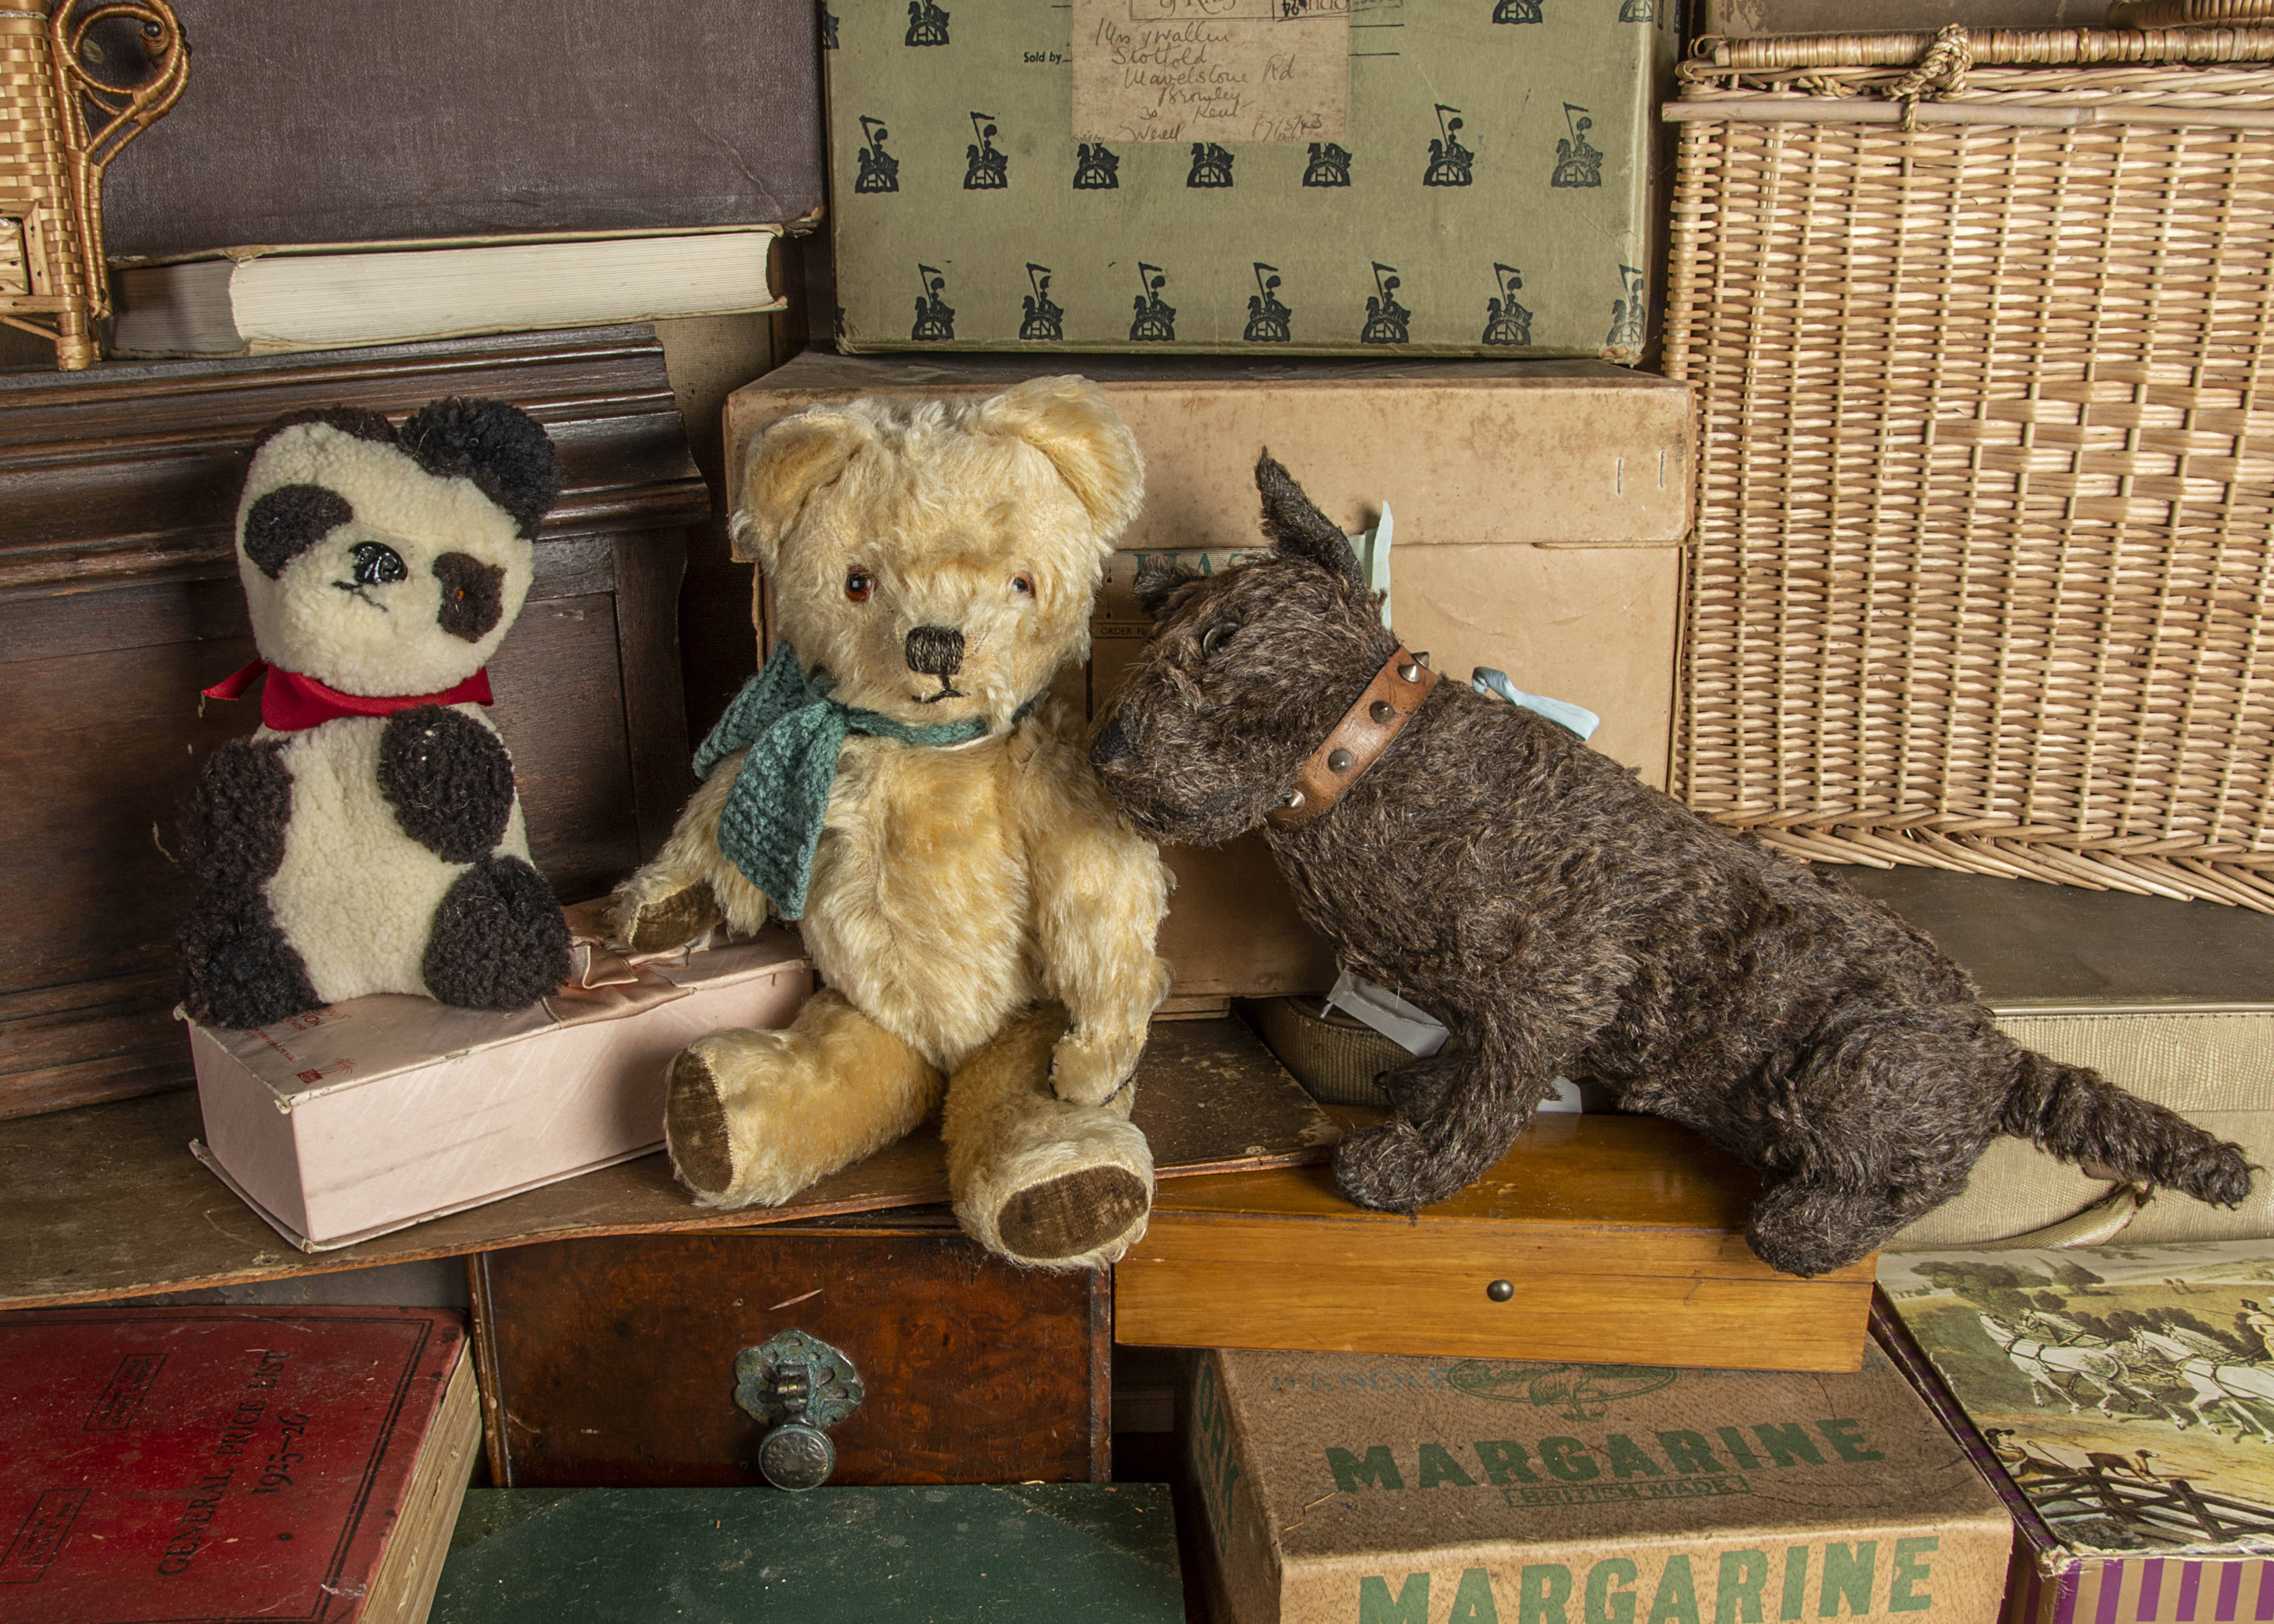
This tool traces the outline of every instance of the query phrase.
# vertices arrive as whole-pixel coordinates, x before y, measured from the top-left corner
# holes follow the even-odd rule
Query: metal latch
[[[769,1429],[759,1441],[757,1464],[763,1477],[778,1488],[793,1491],[810,1490],[825,1483],[833,1469],[837,1452],[825,1430],[849,1416],[863,1402],[864,1387],[851,1361],[838,1350],[794,1328],[781,1332],[761,1345],[742,1350],[735,1358],[735,1403]]]

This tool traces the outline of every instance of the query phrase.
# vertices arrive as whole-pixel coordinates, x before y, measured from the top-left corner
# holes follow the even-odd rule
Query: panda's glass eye
[[[1215,654],[1228,638],[1239,629],[1238,623],[1227,621],[1215,624],[1205,632],[1201,641],[1201,650],[1206,654]]]
[[[357,584],[365,586],[386,584],[406,580],[409,573],[402,557],[389,546],[375,542],[365,542],[352,548],[352,576]]]
[[[1032,577],[1024,572],[1013,575],[1011,584],[1013,593],[1020,596],[1032,597],[1035,591]]]
[[[845,583],[845,593],[848,599],[856,603],[867,601],[875,587],[873,578],[866,570],[856,568],[848,572]]]

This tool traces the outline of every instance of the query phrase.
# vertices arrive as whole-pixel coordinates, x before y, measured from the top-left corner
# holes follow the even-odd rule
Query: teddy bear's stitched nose
[[[919,673],[946,677],[959,671],[963,660],[964,639],[960,630],[947,627],[922,626],[909,631],[905,641],[905,660],[909,669]]]

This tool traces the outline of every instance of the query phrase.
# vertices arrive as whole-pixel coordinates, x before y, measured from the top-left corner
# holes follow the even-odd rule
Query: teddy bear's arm
[[[1170,970],[1153,951],[1171,881],[1155,846],[1121,823],[1080,753],[1054,739],[1037,750],[1033,771],[1021,776],[1020,822],[1032,883],[1043,983],[1070,1012],[1073,1024],[1052,1053],[1052,1084],[1059,1097],[1078,1103],[1096,1103],[1115,1095],[1133,1072],[1144,1044],[1149,1018],[1169,989]]]
[[[745,755],[738,750],[719,759],[683,809],[660,853],[614,891],[611,911],[614,940],[636,952],[666,951],[694,941],[722,919],[738,932],[755,932],[765,924],[772,913],[771,900],[719,852],[717,833],[721,813]]]

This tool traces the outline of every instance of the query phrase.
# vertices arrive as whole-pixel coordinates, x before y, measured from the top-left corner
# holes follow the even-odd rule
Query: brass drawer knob
[[[833,1470],[836,1451],[825,1431],[851,1414],[865,1397],[863,1385],[849,1358],[835,1348],[794,1328],[781,1332],[760,1346],[743,1349],[735,1358],[735,1403],[769,1428],[757,1445],[757,1467],[767,1482],[783,1490],[802,1491],[823,1485]]]

